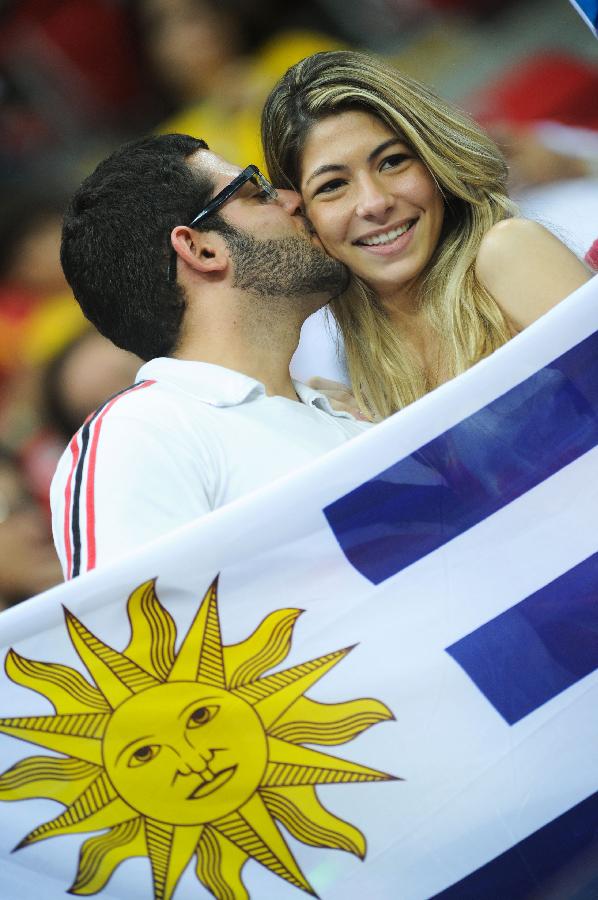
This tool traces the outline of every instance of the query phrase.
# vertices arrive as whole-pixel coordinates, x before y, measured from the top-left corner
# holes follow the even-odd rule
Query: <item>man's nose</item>
[[[357,215],[365,218],[382,216],[392,207],[393,201],[393,196],[387,188],[373,179],[368,179],[360,183],[358,187],[358,195],[356,207],[356,211]]]
[[[292,215],[293,215],[301,211],[302,203],[301,195],[295,191],[284,189],[277,189],[277,198],[280,205]]]

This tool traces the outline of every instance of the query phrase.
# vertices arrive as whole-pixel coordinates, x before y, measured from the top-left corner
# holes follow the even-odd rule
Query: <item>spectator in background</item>
[[[48,588],[62,580],[60,567],[52,541],[49,514],[49,486],[60,455],[72,435],[99,404],[133,382],[141,360],[133,355],[119,349],[90,326],[84,332],[68,342],[58,354],[39,370],[39,386],[31,412],[37,427],[13,452],[0,446],[0,610]]]
[[[118,348],[90,326],[80,336],[69,342],[57,356],[50,361],[44,372],[42,391],[42,413],[46,423],[60,439],[64,447],[90,413],[109,397],[134,383],[136,374],[142,363],[139,357]]]
[[[29,326],[34,316],[45,303],[65,302],[75,306],[60,266],[59,253],[62,213],[65,203],[61,191],[49,189],[44,184],[14,190],[0,202],[0,373],[5,376],[23,361]]]
[[[32,413],[36,426],[16,450],[16,457],[30,492],[44,510],[49,512],[49,486],[59,458],[69,440],[91,412],[107,399],[133,383],[141,362],[139,358],[114,346],[90,325],[83,332],[68,341],[58,354],[36,370],[38,386]]]
[[[54,585],[60,580],[60,568],[52,542],[49,515],[49,485],[59,457],[72,433],[97,404],[132,381],[140,361],[117,349],[91,328],[80,338],[85,320],[68,287],[60,263],[59,253],[64,199],[61,189],[36,184],[18,189],[0,202],[0,609]]]
[[[542,48],[501,72],[500,76],[477,88],[466,101],[466,106],[487,128],[501,147],[509,166],[509,188],[523,215],[541,222],[559,237],[582,259],[596,238],[598,213],[598,68],[595,62],[577,58],[567,53]]]
[[[176,132],[200,136],[219,154],[240,165],[250,158],[259,166],[263,165],[259,131],[261,107],[271,87],[290,65],[311,53],[340,45],[325,14],[313,0],[283,9],[272,0],[137,0],[135,5],[142,43],[152,73],[175,112],[157,129],[163,133]]]
[[[142,68],[128,0],[4,0],[0,5],[0,176],[8,179],[11,185],[26,172],[47,176],[49,172],[61,173],[66,165],[72,167],[81,153],[105,152],[105,145],[146,126],[148,120],[156,115],[151,89]]]
[[[540,221],[553,231],[581,257],[585,255],[598,232],[598,130],[570,126],[557,122],[547,121],[527,124],[515,123],[495,125],[491,130],[505,154],[509,167],[509,188],[523,214]]]
[[[509,166],[509,187],[516,192],[530,188],[565,180],[592,177],[598,178],[598,132],[585,134],[587,150],[583,152],[584,142],[579,130],[552,126],[536,127],[513,124],[504,124],[491,129],[506,156]],[[564,145],[562,138],[570,133],[570,140]],[[555,138],[559,131],[562,136],[560,141],[555,142]],[[573,153],[573,142],[577,145],[577,153]],[[593,146],[587,146],[591,138]]]
[[[35,182],[15,190],[0,202],[0,442],[18,456],[27,453],[31,441],[36,442],[40,427],[39,403],[42,369],[46,362],[84,328],[84,318],[69,289],[60,266],[59,251],[62,220],[65,198],[60,188]]]
[[[9,453],[0,448],[0,609],[5,608],[54,585],[61,581],[61,569],[52,542],[47,518],[28,492],[18,465]]]

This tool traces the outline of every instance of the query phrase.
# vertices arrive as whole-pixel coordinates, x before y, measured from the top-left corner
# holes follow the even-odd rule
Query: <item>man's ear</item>
[[[172,246],[179,258],[197,273],[210,273],[225,272],[229,265],[230,259],[227,247],[223,238],[217,232],[200,232],[183,225],[174,227],[171,233],[171,240]]]

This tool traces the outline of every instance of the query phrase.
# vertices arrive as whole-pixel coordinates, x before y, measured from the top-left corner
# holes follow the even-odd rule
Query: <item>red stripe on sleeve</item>
[[[95,475],[97,451],[99,439],[103,418],[119,399],[133,392],[154,385],[156,380],[148,380],[132,387],[112,399],[105,407],[95,421],[89,449],[89,458],[86,485],[86,505],[87,571],[92,570],[96,564],[95,502]]]
[[[80,448],[75,434],[70,443],[70,447],[72,458],[71,468],[67,480],[65,490],[64,529],[64,538],[66,561],[66,580],[72,578],[72,555],[71,532],[71,512],[72,481],[77,465],[80,452]]]

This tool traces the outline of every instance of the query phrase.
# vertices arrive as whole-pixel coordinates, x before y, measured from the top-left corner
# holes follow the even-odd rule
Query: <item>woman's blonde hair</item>
[[[497,146],[473,120],[422,84],[406,76],[382,60],[357,51],[332,51],[314,54],[291,67],[270,93],[262,113],[262,138],[268,169],[275,184],[299,189],[302,150],[311,127],[321,119],[348,110],[361,110],[374,115],[402,138],[429,169],[445,200],[445,219],[440,240],[422,280],[419,299],[441,341],[444,375],[457,375],[507,341],[513,335],[498,305],[475,277],[474,265],[482,237],[493,224],[516,213],[506,191],[507,166]],[[431,386],[374,292],[355,277],[351,288],[330,305],[343,335],[349,372],[358,401],[384,417],[425,394]]]

